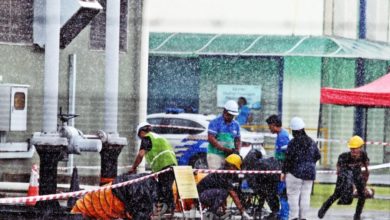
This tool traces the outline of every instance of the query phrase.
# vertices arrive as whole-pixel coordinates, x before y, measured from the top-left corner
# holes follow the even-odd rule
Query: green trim
[[[336,37],[324,36],[280,36],[258,35],[209,34],[181,33],[150,33],[149,48],[149,54],[155,56],[197,57],[203,55],[219,55],[242,56],[300,56],[323,57],[363,58],[368,59],[390,60],[390,45],[385,43],[373,42],[361,39],[357,40]]]

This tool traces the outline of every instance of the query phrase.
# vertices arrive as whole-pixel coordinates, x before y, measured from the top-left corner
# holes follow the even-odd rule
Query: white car
[[[190,165],[196,168],[207,168],[207,162],[206,158],[208,142],[207,139],[207,129],[210,121],[216,117],[215,115],[207,115],[188,113],[155,113],[147,116],[147,120],[152,126],[152,131],[168,139],[174,148],[179,165]],[[253,148],[258,149],[265,155],[267,155],[263,147],[264,139],[263,134],[249,131],[241,127],[241,138],[242,146],[239,154],[243,157]]]

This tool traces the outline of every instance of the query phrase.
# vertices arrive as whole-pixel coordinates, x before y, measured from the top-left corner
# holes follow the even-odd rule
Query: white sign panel
[[[227,100],[233,100],[237,101],[239,97],[243,97],[246,98],[248,107],[255,108],[260,108],[261,98],[261,86],[259,85],[218,85],[217,88],[217,103],[218,107],[223,107]]]

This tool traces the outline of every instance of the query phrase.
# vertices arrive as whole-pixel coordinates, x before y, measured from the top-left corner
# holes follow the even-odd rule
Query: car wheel
[[[202,153],[195,155],[190,159],[189,164],[190,165],[195,169],[207,169],[208,167],[206,154],[205,153]]]

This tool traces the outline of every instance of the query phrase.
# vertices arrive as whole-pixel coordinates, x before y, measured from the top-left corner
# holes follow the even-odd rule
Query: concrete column
[[[118,100],[119,61],[119,38],[120,16],[120,0],[107,0],[106,19],[106,55],[105,60],[106,64],[105,71],[105,102],[104,125],[104,130],[109,133],[117,133]]]
[[[57,129],[57,120],[58,98],[59,65],[59,45],[60,23],[60,0],[46,0],[46,33],[45,56],[44,85],[44,92],[43,115],[43,131],[47,133],[55,133]]]

